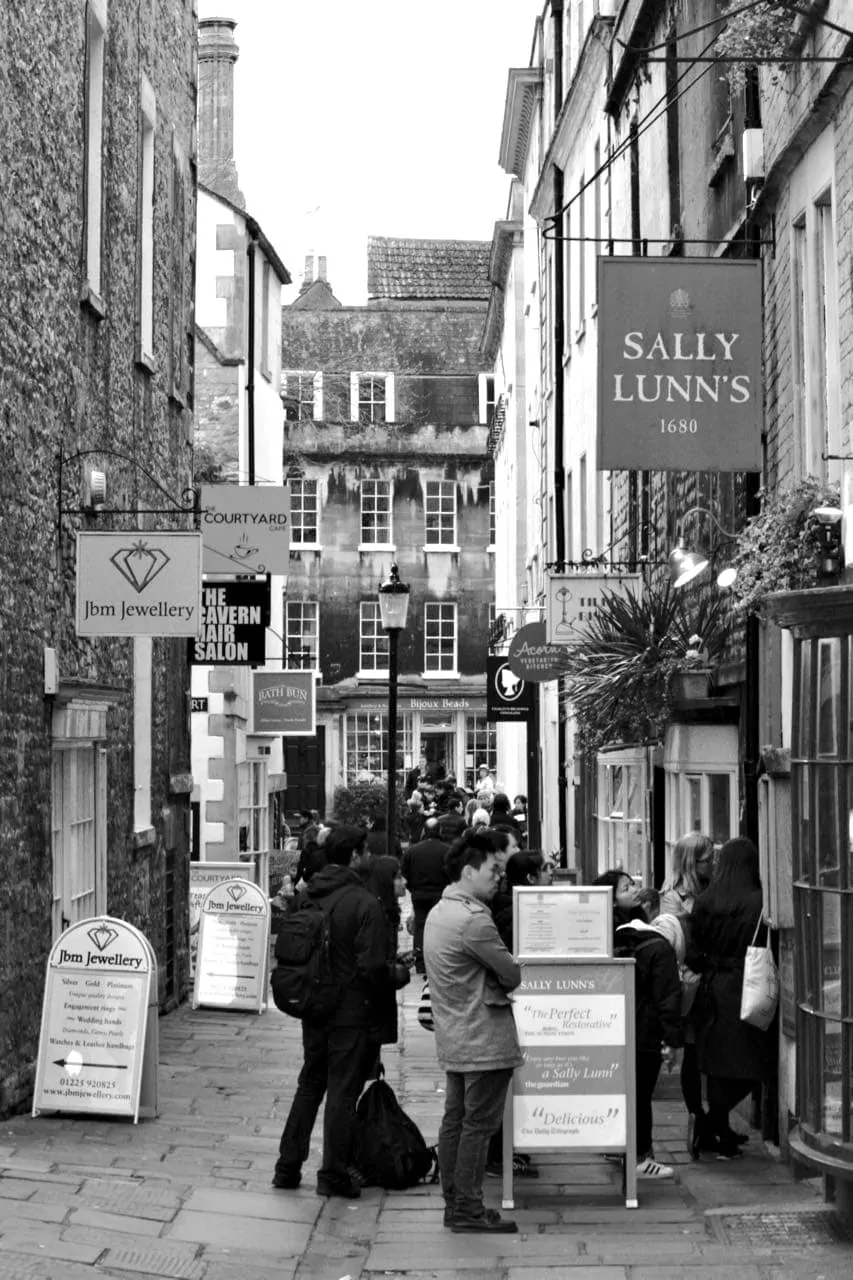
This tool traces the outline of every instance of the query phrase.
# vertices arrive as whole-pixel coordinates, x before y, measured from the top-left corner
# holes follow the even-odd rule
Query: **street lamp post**
[[[399,632],[405,628],[409,597],[409,586],[399,581],[398,568],[395,562],[391,566],[389,578],[378,588],[378,599],[382,626],[388,635],[389,643],[388,745],[387,813],[386,826],[387,849],[388,855],[393,855],[396,832],[396,789],[397,719],[397,669]]]

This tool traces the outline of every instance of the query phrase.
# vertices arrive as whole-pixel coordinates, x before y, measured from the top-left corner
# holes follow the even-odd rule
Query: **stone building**
[[[179,509],[192,478],[195,29],[194,8],[179,0],[141,7],[130,0],[90,0],[80,5],[14,6],[3,13],[4,55],[0,69],[4,233],[0,247],[0,358],[2,538],[0,542],[0,839],[3,851],[0,910],[4,940],[0,965],[0,1112],[24,1105],[32,1087],[47,954],[68,923],[108,912],[142,929],[158,956],[160,1007],[175,1005],[186,994],[189,783],[189,677],[185,640],[77,638],[75,630],[75,531],[189,528]]]
[[[496,763],[494,728],[485,721],[485,656],[493,595],[489,480],[484,474],[484,450],[493,389],[479,347],[488,294],[488,243],[377,238],[368,241],[368,305],[342,306],[327,282],[325,259],[308,260],[300,297],[282,311],[282,389],[286,405],[285,460],[291,474],[292,542],[284,611],[287,663],[319,673],[317,743],[287,743],[288,809],[330,806],[335,786],[364,776],[386,777],[388,639],[380,628],[377,589],[394,561],[411,590],[407,627],[400,637],[399,774],[416,764],[420,751],[470,783],[480,762]]]
[[[214,17],[199,22],[199,180],[197,208],[195,466],[196,482],[251,485],[282,485],[282,429],[279,323],[282,285],[290,283],[290,275],[264,231],[248,212],[239,184],[233,146],[234,66],[238,56],[234,21]],[[249,666],[194,666],[192,674],[193,858],[233,862],[239,853],[265,855],[272,849],[274,801],[283,784],[281,740],[249,734]],[[282,625],[282,577],[271,575],[269,625],[262,647],[272,669],[280,664]]]

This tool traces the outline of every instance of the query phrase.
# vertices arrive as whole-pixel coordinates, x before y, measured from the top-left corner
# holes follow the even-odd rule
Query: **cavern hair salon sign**
[[[599,344],[598,469],[759,471],[761,463],[762,388],[761,383],[762,305],[761,266],[758,260],[678,259],[599,257]]]

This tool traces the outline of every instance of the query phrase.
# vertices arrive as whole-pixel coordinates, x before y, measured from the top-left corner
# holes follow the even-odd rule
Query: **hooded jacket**
[[[647,1053],[659,1052],[662,1043],[675,1047],[681,1046],[683,1039],[681,1011],[682,999],[681,983],[674,949],[664,937],[648,923],[635,920],[617,928],[615,932],[616,955],[635,957],[636,1046],[638,1052]]]
[[[381,905],[352,868],[328,864],[313,875],[304,893],[329,912],[330,956],[333,973],[342,993],[332,1020],[334,1026],[376,1027],[381,1019],[383,994],[393,988],[392,975],[388,962],[387,927]]]
[[[512,1069],[523,1063],[509,995],[521,982],[521,969],[502,942],[487,904],[469,894],[459,881],[447,887],[427,918],[424,935],[424,957],[430,989],[438,1061],[446,1071],[462,1073]]]

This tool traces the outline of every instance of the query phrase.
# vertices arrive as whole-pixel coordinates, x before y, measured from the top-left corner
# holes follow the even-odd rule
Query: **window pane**
[[[700,831],[702,827],[701,780],[699,776],[689,775],[685,777],[688,831]]]
[[[821,991],[820,1008],[829,1015],[840,1018],[842,1009],[841,975],[841,899],[839,894],[827,892],[821,895],[822,921],[821,939]]]
[[[840,884],[840,866],[841,852],[838,836],[838,824],[841,802],[840,788],[841,780],[841,766],[831,765],[812,765],[812,770],[815,776],[816,798],[816,832],[818,867],[817,884],[837,888]]]
[[[637,766],[625,766],[627,796],[626,797],[626,813],[629,818],[643,818],[642,770]]]
[[[795,859],[794,874],[797,880],[810,884],[815,883],[813,848],[814,832],[812,819],[811,786],[809,766],[802,764],[792,764],[792,824],[795,835],[794,844]]]
[[[818,654],[817,756],[835,756],[839,753],[840,733],[839,727],[840,709],[840,688],[841,642],[836,638],[818,640]]]
[[[707,833],[714,842],[720,844],[728,840],[731,836],[730,823],[730,795],[731,779],[729,774],[709,774],[708,778],[710,829]]]
[[[623,771],[622,766],[612,766],[610,771],[611,777],[611,796],[610,811],[612,816],[622,816],[624,810],[623,789]]]
[[[844,1128],[844,1119],[842,1103],[842,1026],[841,1022],[827,1021],[822,1023],[823,1055],[822,1128],[826,1133],[841,1136]]]
[[[796,642],[799,652],[799,696],[796,710],[798,735],[794,743],[794,755],[803,758],[807,757],[811,754],[812,704],[811,662],[812,646],[811,640],[801,640]]]

